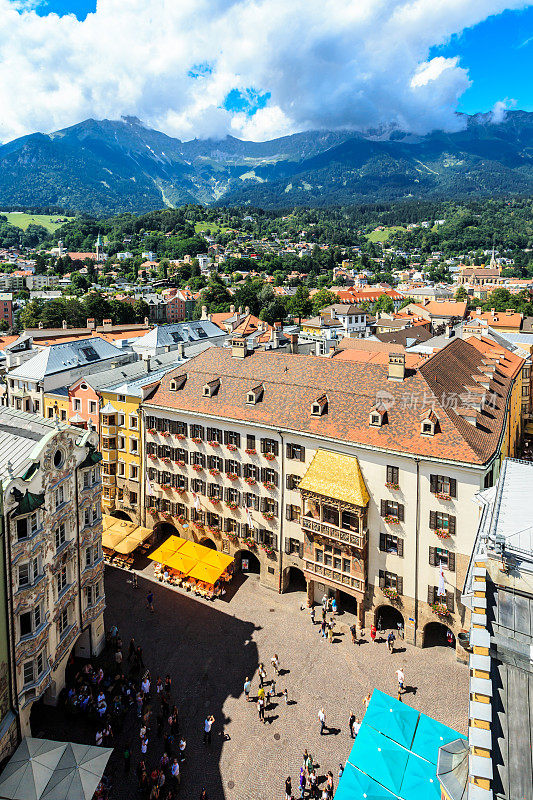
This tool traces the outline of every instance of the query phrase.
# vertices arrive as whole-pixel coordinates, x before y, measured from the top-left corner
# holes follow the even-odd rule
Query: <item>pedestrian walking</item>
[[[370,702],[371,697],[370,694],[368,694],[364,697],[363,702],[363,704],[365,708],[365,712],[366,711]]]
[[[318,798],[318,791],[317,778],[314,766],[309,774],[310,794],[311,798]]]
[[[153,600],[154,598],[153,593],[150,589],[149,591],[146,600],[146,606],[150,611],[152,614],[154,611]]]
[[[390,654],[394,653],[394,645],[395,639],[394,632],[390,631],[387,637],[387,644]]]
[[[289,775],[286,779],[285,784],[285,800],[292,800],[292,788],[291,779]]]
[[[268,690],[268,694],[269,698],[272,698],[276,696],[276,682],[273,678],[270,685],[270,686]]]
[[[265,723],[265,703],[264,698],[260,697],[258,697],[257,703],[258,717],[259,721]]]
[[[122,673],[122,668],[123,656],[122,652],[119,648],[115,653],[115,661],[117,673],[123,674]]]
[[[377,631],[376,626],[373,624],[371,627],[370,632],[370,636],[373,644],[374,643],[375,643]]]
[[[138,585],[138,577],[136,572],[134,570],[132,573],[132,587],[133,589],[137,589]]]
[[[351,738],[355,738],[354,731],[354,724],[356,719],[355,714],[351,711],[349,719],[349,724],[350,736]]]
[[[311,620],[313,625],[315,625],[315,609],[313,605],[311,608],[310,614]]]
[[[322,637],[325,638],[326,634],[326,623],[325,619],[323,619],[320,628]]]
[[[144,757],[147,754],[148,740],[147,736],[141,739],[141,753]]]
[[[359,732],[361,725],[359,718],[356,718],[353,727],[354,738],[356,738]]]
[[[123,752],[124,766],[124,773],[129,775],[131,763],[131,753],[130,749],[128,745],[127,744]]]
[[[178,760],[177,758],[174,758],[171,766],[171,770],[172,781],[176,790],[178,788],[180,781],[180,770]]]
[[[342,763],[339,763],[338,777],[339,779],[341,778],[344,771],[344,767]]]
[[[251,683],[249,677],[246,677],[243,688],[244,693],[246,702],[247,701],[248,703],[250,699]]]
[[[335,597],[332,599],[331,606],[332,614],[335,615],[336,615],[337,611],[337,603]]]
[[[259,665],[258,672],[259,682],[260,688],[263,687],[264,682],[266,678],[266,672],[263,665],[262,661]]]
[[[324,709],[323,707],[319,710],[318,715],[318,719],[320,723],[320,735],[323,735],[323,733],[326,728],[326,714]]]
[[[136,650],[135,639],[132,637],[130,640],[129,647],[128,656],[127,658],[128,662],[135,657]]]
[[[350,630],[352,638],[352,643],[356,645],[357,637],[357,629],[355,624],[350,625]]]
[[[333,629],[331,623],[329,626],[328,624],[327,637],[328,641],[330,644],[333,643]]]
[[[279,675],[279,659],[277,654],[273,654],[275,655],[271,658],[271,663],[273,667],[276,674],[277,675]]]
[[[212,727],[214,720],[214,716],[207,716],[204,723],[204,734],[203,738],[204,744],[209,745],[211,744],[211,733]]]
[[[302,766],[300,770],[299,780],[300,796],[300,800],[303,800],[305,793],[307,782],[306,774],[304,769]]]
[[[398,695],[399,695],[404,691],[405,681],[404,669],[402,666],[400,669],[396,670],[397,679],[398,683]]]
[[[284,699],[286,705],[288,705],[288,690],[289,689],[285,688],[282,693],[282,695]]]
[[[170,695],[171,693],[172,680],[170,675],[168,673],[165,679],[165,691],[167,695]]]
[[[260,699],[264,700],[265,696],[265,690],[263,686],[261,686],[258,691],[258,699]]]
[[[332,798],[334,791],[334,783],[333,774],[331,770],[327,772],[327,776],[326,789],[328,795]]]

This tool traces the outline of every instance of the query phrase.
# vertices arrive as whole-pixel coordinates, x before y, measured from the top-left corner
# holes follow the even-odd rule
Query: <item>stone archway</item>
[[[132,522],[133,521],[129,515],[125,512],[121,510],[115,510],[111,512],[110,516],[112,517],[120,520]]]
[[[283,573],[283,592],[307,592],[307,584],[305,576],[302,570],[294,566],[286,567]]]
[[[172,523],[166,522],[158,522],[153,529],[154,542],[159,543],[163,542],[171,536],[180,536],[180,533],[176,527]]]
[[[238,550],[234,555],[236,571],[241,571],[247,574],[260,574],[260,562],[258,557],[248,549],[241,550]]]
[[[390,605],[381,605],[375,610],[374,623],[378,630],[388,631],[391,630],[397,633],[400,625],[404,629],[404,618],[398,608]]]
[[[204,537],[199,540],[199,544],[210,549],[217,550],[216,544],[211,538],[207,537]]]
[[[433,621],[426,624],[423,630],[423,647],[455,647],[455,636],[449,627],[443,623],[435,621]],[[451,634],[451,641],[449,638],[449,634]]]

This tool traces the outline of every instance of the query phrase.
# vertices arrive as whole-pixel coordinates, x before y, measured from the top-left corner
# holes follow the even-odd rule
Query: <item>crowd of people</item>
[[[86,662],[77,672],[73,658],[70,663],[63,698],[67,715],[84,715],[95,730],[94,744],[105,747],[115,747],[115,736],[127,726],[130,732],[121,754],[124,775],[129,775],[133,758],[136,763],[136,772],[139,795],[144,800],[173,800],[178,796],[182,772],[186,759],[186,740],[181,736],[178,708],[172,700],[172,680],[170,675],[153,679],[144,662],[142,649],[132,637],[129,643],[127,655],[123,654],[123,644],[117,627],[113,626],[107,635],[106,656],[98,667]],[[108,800],[112,787],[109,777],[104,776],[95,795],[95,800]],[[154,736],[163,741],[163,754],[156,759],[151,753],[157,749],[150,745]],[[210,741],[210,729],[214,719],[210,716],[204,739]],[[207,790],[203,790],[200,800],[208,800]]]

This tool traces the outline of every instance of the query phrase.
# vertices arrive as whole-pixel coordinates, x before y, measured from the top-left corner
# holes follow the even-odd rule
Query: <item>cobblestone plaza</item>
[[[468,668],[455,660],[455,649],[440,647],[418,649],[399,640],[395,654],[389,654],[385,641],[354,645],[342,614],[337,619],[337,634],[332,644],[321,638],[319,625],[312,626],[303,591],[280,595],[260,586],[256,575],[245,578],[229,601],[205,602],[140,576],[137,589],[133,589],[129,572],[106,568],[107,628],[117,624],[126,654],[131,636],[143,647],[145,665],[150,669],[154,688],[157,676],[172,675],[173,699],[178,706],[187,755],[182,775],[181,796],[196,800],[205,786],[211,800],[255,798],[267,800],[283,796],[285,776],[291,775],[295,787],[305,747],[319,765],[319,776],[331,769],[336,777],[339,764],[345,761],[351,747],[347,720],[352,709],[359,718],[363,713],[363,698],[375,687],[396,696],[396,669],[403,666],[409,691],[402,700],[464,733],[467,721]],[[130,710],[121,731],[116,733],[115,749],[108,768],[113,780],[113,796],[118,800],[137,796],[135,767],[140,758],[138,721]],[[252,695],[256,697],[258,686],[257,665],[264,661],[268,681],[274,674],[269,660],[277,652],[282,670],[276,684],[277,696],[266,713],[266,724],[260,724],[255,703],[245,703],[242,684],[248,675],[252,680]],[[45,734],[67,739],[91,741],[94,726],[75,721],[68,731],[61,711],[47,718]],[[148,762],[155,765],[162,753],[163,739],[157,736],[155,703],[149,731]],[[203,721],[209,713],[215,717],[211,747],[203,744]],[[128,777],[123,776],[122,751],[129,741],[132,749],[132,771]],[[326,709],[328,733],[320,737],[317,715],[321,706]],[[154,615],[146,609],[146,594],[150,587],[154,593]],[[279,695],[287,687],[289,704]]]

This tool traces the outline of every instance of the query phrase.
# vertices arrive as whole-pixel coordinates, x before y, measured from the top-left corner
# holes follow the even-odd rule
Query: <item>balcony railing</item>
[[[365,581],[342,571],[324,565],[317,562],[305,559],[305,570],[320,578],[325,578],[338,584],[341,586],[351,588],[361,592],[365,591]]]
[[[106,474],[107,473],[102,473],[102,481],[104,486],[114,486],[116,483],[116,475]]]
[[[349,544],[359,549],[363,549],[366,543],[366,533],[362,536],[352,532],[309,517],[302,517],[301,524],[304,531],[320,534],[344,543]]]

